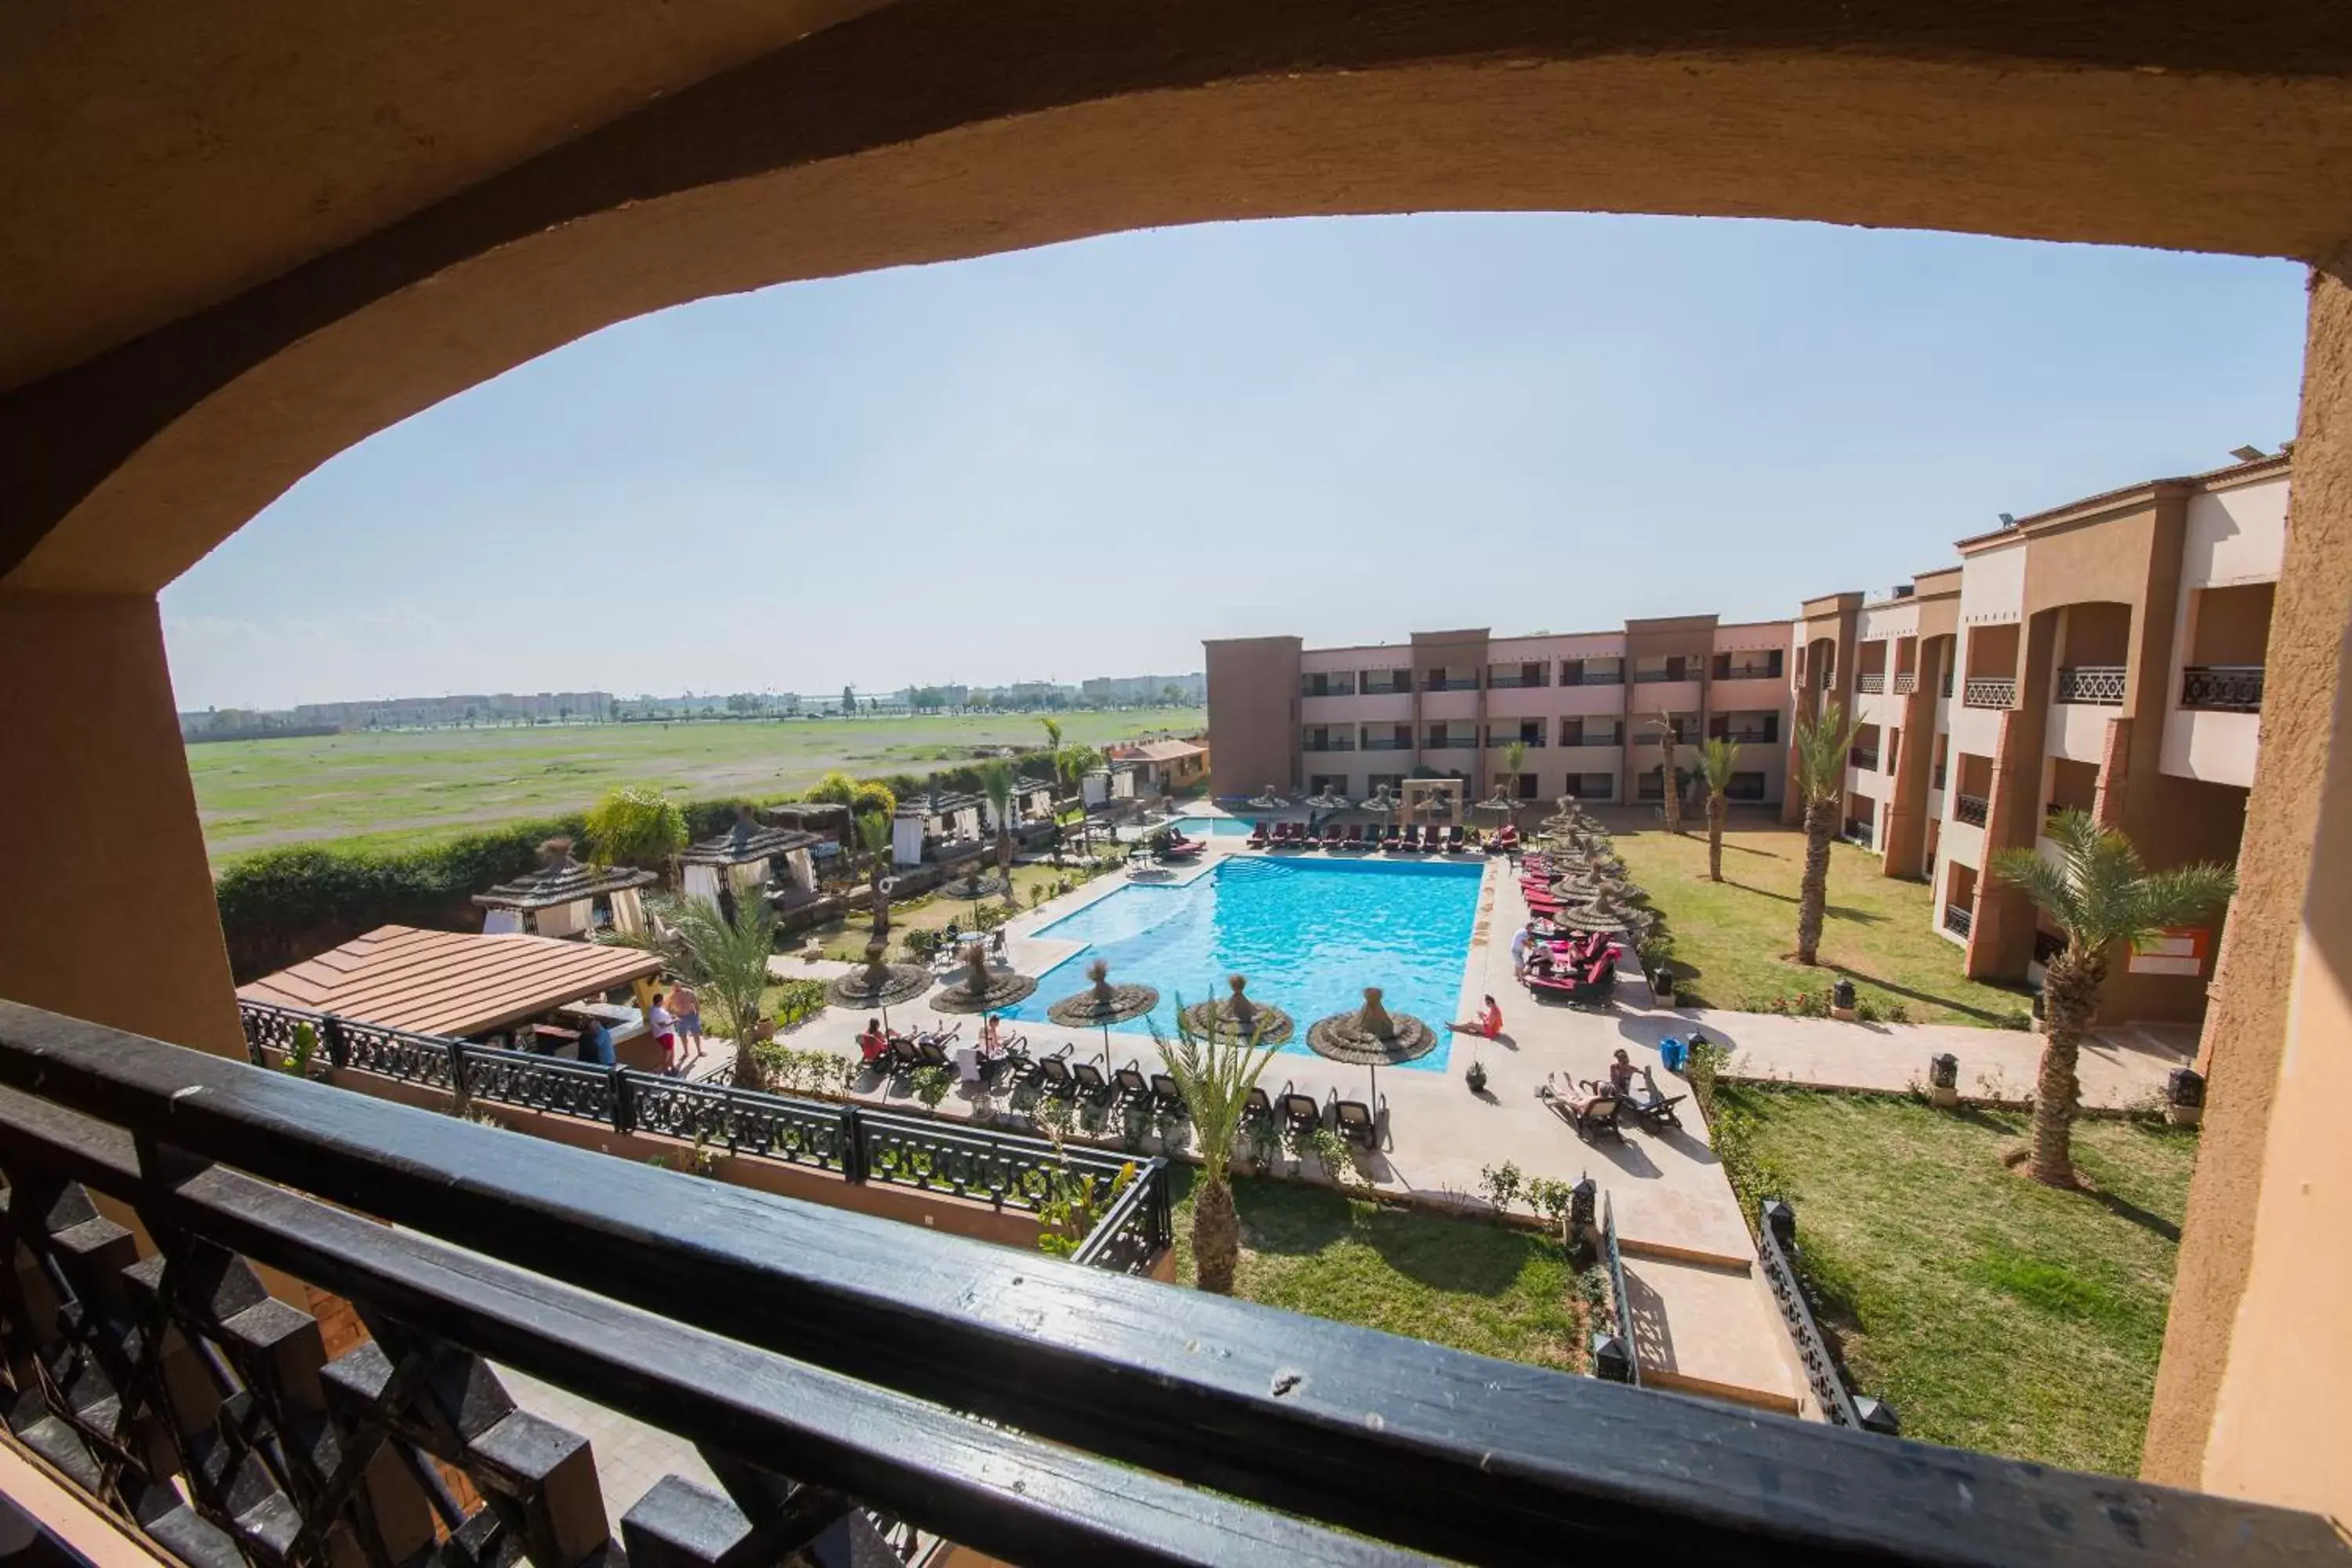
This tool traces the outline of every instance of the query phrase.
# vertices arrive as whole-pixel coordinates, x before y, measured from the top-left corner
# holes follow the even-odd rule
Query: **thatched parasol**
[[[1377,1067],[1414,1060],[1434,1049],[1438,1037],[1432,1026],[1413,1015],[1390,1013],[1382,1004],[1381,987],[1365,987],[1363,1006],[1359,1010],[1332,1015],[1317,1021],[1308,1030],[1307,1043],[1311,1049],[1327,1059],[1370,1068],[1370,1106],[1378,1116]]]
[[[1048,1007],[1048,1017],[1053,1023],[1068,1027],[1102,1026],[1106,1059],[1109,1050],[1108,1031],[1112,1024],[1126,1022],[1149,1013],[1160,1001],[1158,990],[1145,985],[1110,984],[1107,962],[1098,958],[1088,964],[1087,974],[1093,984],[1088,990],[1057,1000]]]
[[[877,942],[866,946],[866,967],[835,978],[827,985],[828,998],[835,1005],[852,1009],[873,1008],[881,1011],[886,1030],[887,1007],[908,1001],[930,987],[934,978],[930,970],[921,965],[885,963],[886,944]]]
[[[1181,1016],[1184,1026],[1194,1034],[1228,1042],[1251,1042],[1253,1027],[1255,1031],[1255,1045],[1281,1045],[1292,1039],[1296,1021],[1282,1008],[1254,1002],[1245,995],[1246,977],[1236,973],[1228,978],[1233,995],[1222,1002],[1213,999],[1185,1006]]]
[[[1013,972],[992,970],[987,961],[984,942],[974,942],[965,949],[965,974],[955,984],[938,991],[929,1000],[936,1011],[952,1014],[973,1014],[999,1011],[1027,998],[1037,988],[1036,979]]]

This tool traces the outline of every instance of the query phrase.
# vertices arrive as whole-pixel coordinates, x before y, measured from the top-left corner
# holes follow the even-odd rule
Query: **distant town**
[[[222,707],[178,714],[183,738],[190,742],[328,734],[349,731],[775,719],[1199,706],[1206,700],[1205,674],[1092,677],[1074,684],[1034,679],[994,687],[957,684],[911,686],[873,695],[850,687],[823,694],[764,690],[619,697],[608,691],[467,693],[308,704],[275,710]]]

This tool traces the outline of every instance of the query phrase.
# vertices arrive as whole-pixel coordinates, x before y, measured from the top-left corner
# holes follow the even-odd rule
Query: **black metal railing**
[[[1855,689],[1862,694],[1883,694],[1886,689],[1886,675],[1883,672],[1865,672],[1856,676]]]
[[[1963,706],[1979,709],[2008,709],[2014,706],[2018,683],[2013,677],[1970,677],[1963,683]]]
[[[1857,1400],[1846,1384],[1843,1373],[1821,1331],[1803,1289],[1798,1268],[1794,1210],[1784,1202],[1772,1198],[1759,1205],[1759,1258],[1766,1277],[1800,1356],[1809,1384],[1826,1419],[1832,1425],[1891,1435],[1900,1431],[1895,1411],[1875,1399]]]
[[[1874,747],[1855,746],[1850,749],[1849,762],[1853,768],[1865,772],[1876,772],[1878,767],[1879,752]]]
[[[1989,800],[1985,796],[1959,794],[1953,799],[1953,814],[1956,821],[1980,828],[1985,826],[1989,819]]]
[[[194,1563],[401,1563],[446,1532],[475,1561],[582,1563],[603,1552],[604,1509],[588,1447],[507,1404],[491,1360],[699,1446],[728,1497],[664,1479],[627,1513],[623,1536],[638,1558],[737,1562],[782,1562],[824,1531],[865,1530],[906,1553],[917,1529],[1012,1562],[1390,1564],[1414,1552],[1488,1563],[1556,1563],[1562,1541],[1655,1561],[2088,1564],[2113,1560],[2346,1563],[2352,1553],[2319,1517],[1949,1449],[1865,1443],[1819,1426],[1497,1361],[608,1158],[0,1002],[0,1222],[33,1265],[0,1279],[11,1426],[99,1500]],[[348,1300],[364,1340],[331,1362],[308,1312],[267,1300],[247,1258]],[[121,1199],[158,1248],[95,1212],[86,1187]],[[492,1503],[460,1502],[427,1458],[462,1471]]]
[[[847,1102],[803,1099],[397,1031],[241,999],[248,1054],[256,1066],[273,1067],[283,1058],[299,1024],[311,1025],[325,1059],[334,1066],[452,1092],[462,1102],[511,1107],[599,1123],[620,1134],[637,1132],[682,1140],[706,1149],[831,1172],[852,1183],[898,1186],[1032,1213],[1054,1201],[1055,1177],[1065,1173],[1088,1182],[1095,1202],[1108,1202],[1132,1160],[1075,1144],[1057,1152],[1046,1138],[977,1128]]]
[[[1425,738],[1423,749],[1428,751],[1477,750],[1478,741],[1475,732],[1460,733],[1448,733],[1438,731],[1430,731]]]
[[[1424,679],[1422,689],[1425,691],[1454,691],[1475,690],[1478,689],[1479,682],[1476,677],[1447,677],[1431,676]]]
[[[1391,737],[1367,737],[1361,742],[1360,749],[1367,752],[1403,751],[1412,749],[1410,742]]]
[[[1916,670],[1896,672],[1892,679],[1890,689],[1893,693],[1899,695],[1907,695],[1916,691],[1917,677]]]
[[[1547,745],[1547,737],[1542,731],[1532,733],[1489,732],[1486,743],[1488,748],[1497,750],[1515,742],[1523,744],[1531,749],[1545,749]]]
[[[1652,684],[1675,682],[1694,679],[1695,676],[1686,669],[1679,671],[1671,668],[1645,669],[1635,668],[1632,678],[1634,684]]]
[[[1943,929],[1967,938],[1970,933],[1972,923],[1972,913],[1967,906],[1959,904],[1946,904],[1943,913]]]
[[[1821,691],[1833,691],[1835,688],[1835,672],[1833,667],[1825,667],[1819,673],[1815,685]]]
[[[2033,961],[2046,966],[2066,949],[2067,940],[2063,936],[2036,928],[2033,943]]]
[[[1073,1263],[1133,1275],[1147,1275],[1172,1240],[1172,1198],[1164,1157],[1155,1157],[1127,1182],[1071,1257]]]
[[[1719,680],[1742,680],[1780,679],[1780,671],[1769,665],[1750,665],[1727,668],[1715,675],[1714,679]]]
[[[1301,685],[1301,698],[1347,697],[1356,694],[1353,683],[1343,680],[1333,681],[1306,679]]]
[[[1401,679],[1391,681],[1378,681],[1368,679],[1360,686],[1360,693],[1365,696],[1397,695],[1410,695],[1412,689],[1409,679]]]
[[[1572,672],[1563,668],[1559,680],[1561,687],[1590,686],[1617,686],[1625,683],[1622,668],[1601,670],[1582,670]]]
[[[1310,752],[1351,752],[1356,749],[1356,743],[1353,740],[1341,736],[1309,737],[1302,741],[1301,751]]]
[[[1720,731],[1717,737],[1739,744],[1775,744],[1779,739],[1776,727],[1757,729],[1735,729]]]
[[[1610,1353],[1595,1355],[1595,1370],[1600,1375],[1637,1387],[1641,1384],[1638,1341],[1618,1233],[1613,1217],[1613,1201],[1605,1192],[1602,1198],[1601,1226],[1602,1255],[1610,1283],[1616,1344]]]
[[[1937,763],[1931,771],[1931,788],[1940,790],[1947,786],[1948,773],[1948,764]]]
[[[1542,688],[1549,684],[1547,674],[1541,671],[1531,674],[1515,671],[1510,673],[1491,673],[1487,678],[1486,684],[1490,689],[1504,689]]]
[[[2261,708],[2263,692],[2265,666],[2192,666],[2184,668],[2180,706],[2186,709],[2256,713]]]
[[[2095,705],[2121,705],[2125,699],[2126,669],[2125,666],[2075,666],[2061,668],[2057,673],[2054,700],[2060,703]]]

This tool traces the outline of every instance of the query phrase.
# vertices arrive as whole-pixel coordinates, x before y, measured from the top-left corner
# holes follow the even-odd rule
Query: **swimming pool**
[[[1250,819],[1230,816],[1192,816],[1176,818],[1171,825],[1188,837],[1246,837],[1253,831],[1254,824]]]
[[[1408,1068],[1443,1071],[1450,1041],[1441,1026],[1455,1016],[1483,868],[1463,864],[1246,858],[1226,858],[1206,874],[1180,888],[1134,883],[1035,933],[1043,938],[1087,944],[1042,977],[1036,992],[1009,1014],[1015,1019],[1044,1022],[1049,1004],[1087,987],[1086,966],[1097,956],[1108,960],[1113,980],[1150,984],[1162,994],[1152,1017],[1171,1038],[1178,990],[1187,1003],[1225,994],[1228,973],[1246,973],[1252,998],[1281,1006],[1297,1021],[1297,1036],[1284,1050],[1307,1056],[1306,1028],[1321,1016],[1360,1006],[1363,985],[1382,985],[1385,1004],[1441,1027],[1439,1047]],[[1135,1036],[1149,1033],[1146,1019],[1114,1026]]]

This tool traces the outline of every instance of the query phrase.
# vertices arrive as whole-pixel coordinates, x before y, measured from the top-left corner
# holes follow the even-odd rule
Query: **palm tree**
[[[887,943],[888,931],[887,900],[882,886],[887,870],[892,842],[892,819],[878,812],[864,815],[856,818],[860,839],[868,858],[870,900],[873,921],[870,941],[874,943]]]
[[[1257,1048],[1258,1028],[1254,1025],[1246,1040],[1219,1041],[1214,1026],[1203,1037],[1184,1023],[1184,1003],[1177,995],[1178,1041],[1171,1046],[1154,1023],[1151,1031],[1192,1122],[1202,1168],[1193,1195],[1193,1247],[1199,1289],[1214,1293],[1231,1295],[1238,1263],[1239,1225],[1228,1170],[1234,1142],[1240,1131],[1249,1095],[1278,1047]]]
[[[1653,720],[1660,728],[1663,810],[1666,829],[1672,836],[1682,833],[1679,771],[1676,757],[1677,734],[1675,716],[1669,710],[1661,710]]]
[[[731,921],[704,900],[683,900],[677,911],[670,965],[692,983],[721,1031],[737,1045],[735,1082],[745,1089],[762,1089],[765,1078],[756,1052],[763,1014],[763,995],[772,980],[767,961],[774,950],[775,920],[765,900],[753,895],[736,899],[736,914]]]
[[[1831,850],[1843,805],[1848,756],[1859,721],[1847,721],[1837,700],[1826,700],[1816,716],[1798,720],[1792,735],[1797,770],[1796,784],[1802,803],[1806,848],[1799,906],[1796,962],[1809,966],[1817,963],[1826,901],[1826,882]]]
[[[982,790],[991,806],[997,826],[997,862],[1004,884],[1003,896],[1009,908],[1018,909],[1018,900],[1013,890],[1012,874],[1013,844],[1011,827],[1016,774],[1011,763],[1001,759],[985,762],[977,769]]]
[[[1497,798],[1517,798],[1515,794],[1528,748],[1527,741],[1515,738],[1500,748],[1499,759],[1502,766],[1496,782]]]
[[[1721,882],[1722,836],[1727,816],[1727,788],[1739,760],[1740,746],[1722,737],[1709,737],[1704,743],[1702,768],[1707,788],[1708,873],[1710,880]]]
[[[2077,808],[2061,811],[2043,830],[2059,852],[2054,863],[2030,847],[1997,850],[1989,862],[1989,874],[2017,888],[2056,922],[2066,944],[2046,965],[2043,997],[2047,1040],[2040,1064],[2032,1121],[2030,1174],[2051,1186],[2072,1187],[2071,1124],[2077,1110],[2079,1047],[2089,1027],[2116,948],[2142,942],[2166,927],[2192,920],[2228,900],[2235,887],[2233,869],[2217,863],[2195,863],[2159,872],[2148,872],[2130,839]]]
[[[682,810],[665,795],[646,785],[625,785],[608,790],[590,810],[584,823],[592,857],[598,865],[637,865],[658,870],[687,845],[688,828]]]

